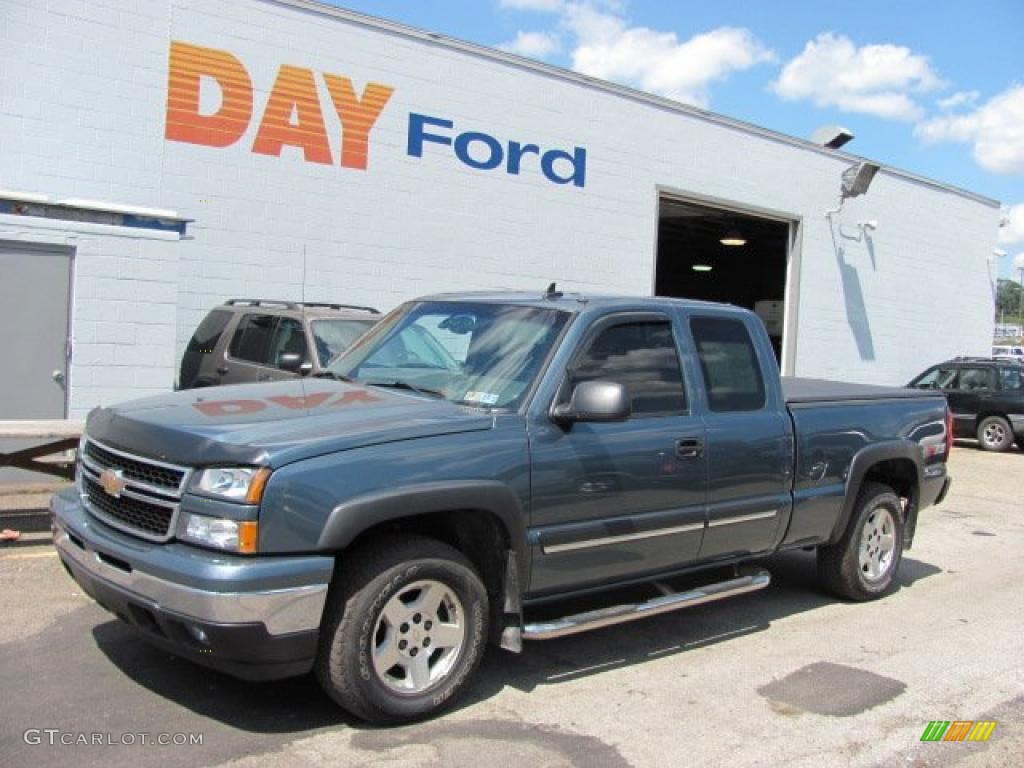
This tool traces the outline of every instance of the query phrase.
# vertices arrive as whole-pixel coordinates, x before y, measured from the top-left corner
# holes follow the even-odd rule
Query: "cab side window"
[[[571,388],[584,381],[605,380],[625,385],[631,395],[633,417],[678,415],[687,412],[687,403],[680,363],[670,323],[666,321],[644,321],[618,324],[605,328],[589,344],[570,370],[569,377]]]
[[[266,364],[277,317],[272,315],[246,314],[239,322],[229,346],[229,355],[234,359],[261,364]]]

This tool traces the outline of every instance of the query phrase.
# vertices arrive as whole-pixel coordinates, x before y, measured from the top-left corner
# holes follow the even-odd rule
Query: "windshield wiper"
[[[346,375],[339,374],[329,370],[322,370],[312,374],[314,378],[329,378],[347,383],[352,383],[356,382],[356,379]]]
[[[363,384],[370,386],[408,390],[423,395],[431,396],[437,398],[444,399],[445,395],[442,391],[418,386],[403,380],[393,380],[391,381],[364,381]]]

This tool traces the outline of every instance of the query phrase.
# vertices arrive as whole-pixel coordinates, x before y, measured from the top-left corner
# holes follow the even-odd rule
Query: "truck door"
[[[779,378],[770,349],[757,349],[747,323],[757,321],[736,316],[691,316],[688,322],[704,385],[702,403],[709,477],[708,500],[708,526],[699,555],[702,560],[759,552],[771,549],[788,524],[793,454],[792,430],[779,389]]]
[[[690,408],[673,321],[665,314],[645,312],[614,315],[598,320],[587,334],[563,374],[562,385],[552,405],[568,400],[577,383],[598,379],[622,383],[630,389],[633,414],[627,421],[612,423],[578,423],[565,427],[554,424],[545,413],[530,423],[533,565],[530,592],[556,591],[679,567],[697,558],[705,522],[706,460],[703,449],[704,426]]]

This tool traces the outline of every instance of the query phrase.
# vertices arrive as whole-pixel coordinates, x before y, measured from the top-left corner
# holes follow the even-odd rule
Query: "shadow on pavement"
[[[771,622],[841,601],[817,587],[814,554],[791,551],[760,563],[772,573],[772,585],[763,591],[626,624],[551,641],[527,643],[521,656],[490,648],[472,689],[456,708],[463,708],[490,698],[508,686],[527,693],[543,685],[553,685],[716,644],[769,629]],[[263,734],[295,734],[335,725],[363,726],[336,707],[320,689],[312,676],[268,683],[248,683],[176,658],[143,642],[138,631],[118,621],[108,621],[92,628],[96,645],[116,667],[141,686],[197,714],[244,731]],[[934,565],[904,557],[897,581],[897,590],[942,571]],[[851,611],[860,609],[862,604],[846,603]]]

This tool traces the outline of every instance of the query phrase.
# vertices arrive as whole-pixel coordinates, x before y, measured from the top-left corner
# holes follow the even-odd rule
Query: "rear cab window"
[[[690,325],[704,381],[709,409],[714,412],[758,411],[766,406],[766,388],[756,351],[747,329],[741,320],[723,317],[698,317],[691,318]]]

